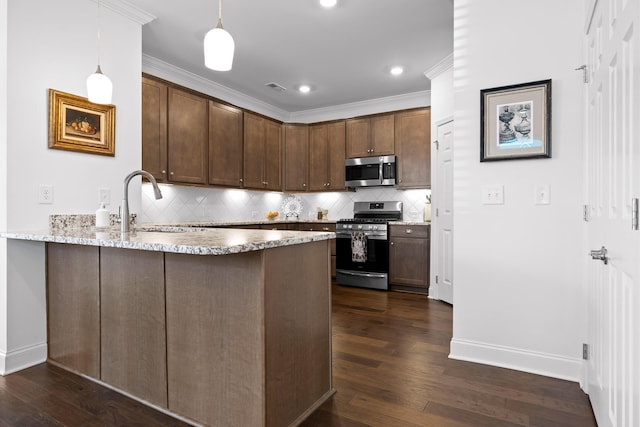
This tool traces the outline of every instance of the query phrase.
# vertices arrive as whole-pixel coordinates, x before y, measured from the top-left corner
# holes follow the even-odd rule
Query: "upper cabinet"
[[[309,141],[309,126],[301,124],[287,124],[283,126],[284,130],[284,191],[307,191],[308,187]]]
[[[167,181],[167,176],[166,172],[167,166],[167,87],[165,84],[149,79],[142,77],[142,168],[150,173],[159,181]]]
[[[345,121],[340,121],[336,122],[311,125],[309,129],[309,191],[332,191],[345,190],[345,141],[346,135],[345,126]]]
[[[430,121],[430,108],[397,113],[395,119],[395,146],[397,158],[397,187],[401,189],[422,188],[431,188],[431,180]]]
[[[350,119],[346,121],[346,149],[348,158],[390,155],[394,155],[394,139],[395,115],[391,113],[369,117]]]
[[[209,128],[209,184],[231,187],[243,187],[243,111],[238,108],[212,101],[209,101],[209,118],[208,122]]]
[[[168,161],[169,181],[188,183],[206,184],[208,179],[208,101],[203,97],[171,87],[168,90]]]
[[[281,141],[282,127],[280,123],[252,113],[245,112],[244,117],[244,187],[249,188],[278,191],[282,190],[281,177]]]

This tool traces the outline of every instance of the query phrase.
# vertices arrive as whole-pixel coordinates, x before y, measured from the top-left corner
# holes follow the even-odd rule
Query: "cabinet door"
[[[244,113],[244,152],[243,156],[244,162],[244,184],[245,188],[263,189],[265,180],[264,177],[264,156],[265,156],[263,119],[255,114]]]
[[[265,184],[265,188],[269,190],[282,191],[282,142],[282,125],[274,121],[264,119],[265,156],[264,157],[265,162],[264,166]]]
[[[285,156],[284,167],[284,191],[307,191],[309,154],[309,127],[306,125],[284,125],[284,152]]]
[[[429,285],[430,243],[428,226],[410,226],[390,225],[389,268],[389,283],[392,285],[399,285],[400,289],[417,291],[415,292],[427,293]]]
[[[168,178],[166,172],[167,166],[167,85],[144,77],[142,79],[142,168],[150,173],[159,181],[164,181]]]
[[[205,98],[173,88],[169,88],[168,97],[168,159],[169,181],[173,182],[196,183],[206,184],[208,179],[207,169],[208,165],[208,102]]]
[[[430,108],[402,113],[396,115],[397,184],[400,189],[415,188],[431,188],[431,165],[430,122]]]
[[[328,181],[327,172],[329,168],[328,159],[328,124],[320,124],[310,126],[309,143],[309,189],[312,191],[321,191],[326,190]]]
[[[328,165],[327,180],[328,184],[327,189],[335,191],[340,190],[345,190],[345,122],[341,121],[327,124],[327,134],[328,144],[327,151]]]
[[[368,155],[374,155],[378,156],[385,155],[392,155],[395,151],[395,135],[394,131],[395,125],[395,114],[388,114],[371,118],[371,153]]]
[[[351,158],[371,156],[371,137],[370,118],[362,118],[360,119],[350,119],[346,121],[346,135],[347,157]]]
[[[209,101],[209,184],[222,185],[230,187],[241,187],[243,179],[243,115],[242,110],[231,106]]]

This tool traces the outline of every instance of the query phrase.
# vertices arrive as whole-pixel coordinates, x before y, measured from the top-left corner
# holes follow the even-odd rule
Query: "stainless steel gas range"
[[[341,285],[388,290],[389,252],[388,225],[390,221],[402,220],[402,202],[386,201],[384,202],[354,202],[354,218],[337,220],[336,231],[336,283]]]

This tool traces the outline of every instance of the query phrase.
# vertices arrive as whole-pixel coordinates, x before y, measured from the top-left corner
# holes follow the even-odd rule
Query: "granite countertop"
[[[204,221],[191,221],[185,222],[165,223],[143,224],[146,225],[152,225],[172,227],[221,227],[238,226],[258,224],[260,225],[265,224],[288,224],[307,223],[330,224],[335,224],[338,220],[326,219],[321,220],[313,219],[277,219],[273,220],[261,219],[257,219],[253,220],[226,220]]]
[[[392,225],[403,225],[422,226],[430,226],[432,222],[416,221],[395,221],[390,224]]]
[[[96,227],[66,228],[34,231],[0,232],[0,237],[12,239],[120,248],[201,255],[222,255],[245,252],[331,239],[335,238],[335,233],[281,230],[260,230],[225,228],[171,227],[156,225],[147,225],[135,228],[127,235],[122,235],[118,226],[100,230]]]

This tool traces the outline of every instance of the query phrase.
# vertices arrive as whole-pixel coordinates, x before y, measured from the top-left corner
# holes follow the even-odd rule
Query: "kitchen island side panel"
[[[147,251],[100,247],[101,356],[101,380],[117,388],[166,409],[167,403],[164,264],[164,253]]]
[[[99,247],[47,243],[47,317],[48,339],[48,359],[76,372],[100,379],[100,294],[99,271]]]
[[[199,256],[165,253],[166,285],[168,389],[169,410],[204,424],[214,426],[262,426],[264,421],[264,328],[262,256],[260,251],[221,256]]]
[[[266,385],[266,406],[267,410],[266,425],[272,427],[296,425],[332,394],[331,367],[331,300],[330,241],[322,241],[303,245],[282,247],[264,251],[265,281]]]

